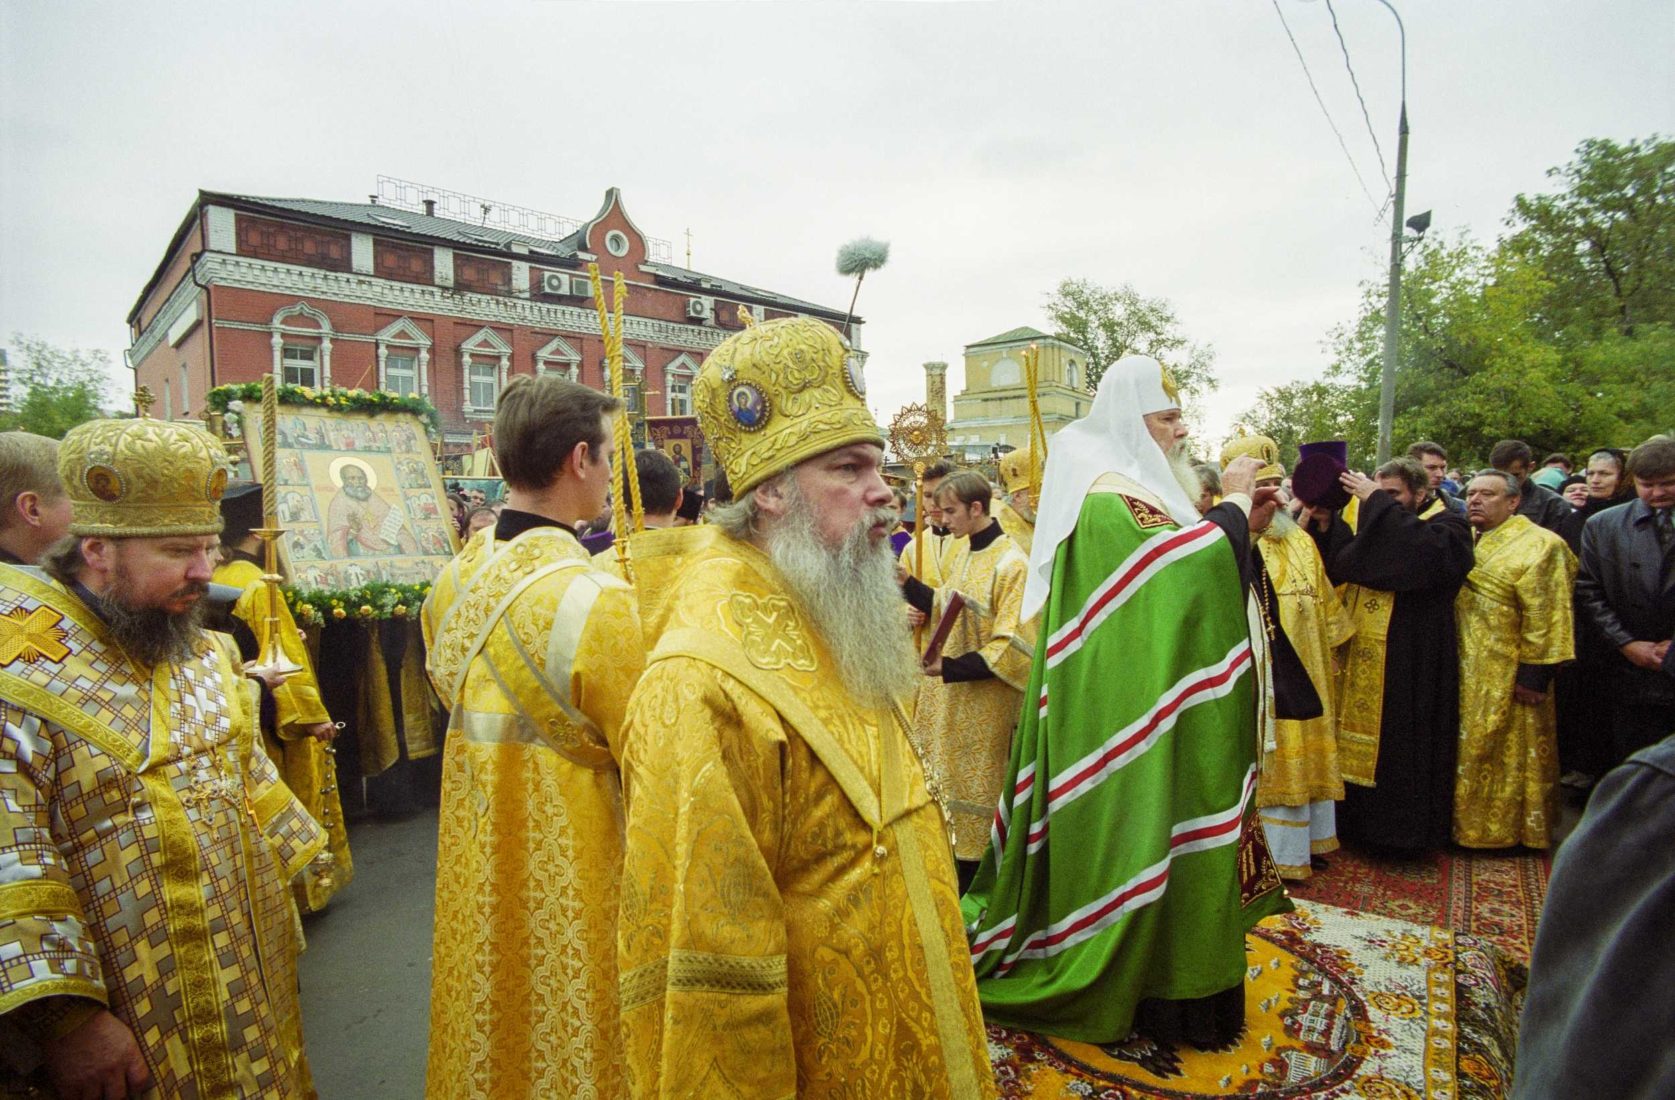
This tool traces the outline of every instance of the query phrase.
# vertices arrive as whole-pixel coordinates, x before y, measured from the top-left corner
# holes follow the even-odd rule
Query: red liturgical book
[[[956,591],[951,596],[924,653],[927,659],[939,654],[953,627],[966,605],[965,598]]]

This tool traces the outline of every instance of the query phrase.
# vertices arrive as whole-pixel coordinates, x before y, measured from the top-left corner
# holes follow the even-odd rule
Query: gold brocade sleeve
[[[1546,539],[1541,554],[1516,578],[1515,587],[1522,607],[1521,632],[1517,642],[1519,664],[1546,665],[1557,664],[1574,659],[1574,630],[1573,593],[1578,561],[1561,539]]]
[[[646,652],[635,595],[625,584],[613,583],[600,592],[583,628],[570,673],[570,694],[577,708],[597,725],[616,760],[622,757],[622,730],[629,699],[644,670]]]
[[[659,661],[646,672],[628,715],[622,764],[627,826],[619,937],[620,1004],[631,1095],[638,1097],[790,1097],[797,1091],[797,1073],[788,1002],[786,915],[773,872],[781,856],[785,790],[781,768],[787,740],[775,710],[731,679],[698,660],[678,657]]]
[[[53,837],[50,805],[59,782],[56,748],[46,723],[14,706],[0,703],[0,878],[0,993],[0,1015],[44,997],[69,994],[107,1003],[107,993],[98,952],[88,930],[81,902],[72,886],[69,869]],[[93,779],[90,767],[85,774],[70,777],[79,784]],[[64,754],[64,759],[74,770],[78,754]]]
[[[304,736],[303,727],[329,722],[330,717],[323,704],[307,647],[284,600],[279,599],[275,608],[280,647],[289,661],[301,669],[273,691],[276,709],[279,738],[289,740]],[[259,581],[246,587],[234,607],[234,615],[250,628],[260,647],[267,644],[267,599],[264,585]]]
[[[1002,557],[995,569],[991,588],[992,600],[992,619],[988,622],[989,636],[978,651],[998,679],[1021,691],[1027,687],[1033,656],[1034,631],[1032,623],[1020,622],[1024,589],[1027,581],[1028,561],[1021,554],[1009,553]]]

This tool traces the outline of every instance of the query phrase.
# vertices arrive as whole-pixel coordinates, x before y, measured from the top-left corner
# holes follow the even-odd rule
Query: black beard
[[[173,613],[157,608],[134,609],[121,602],[114,591],[106,596],[95,596],[96,611],[105,622],[114,641],[133,659],[144,665],[177,664],[192,656],[202,638],[205,607],[202,597],[185,612]]]

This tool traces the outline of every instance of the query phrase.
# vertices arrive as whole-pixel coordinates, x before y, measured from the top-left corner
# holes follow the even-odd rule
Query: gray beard
[[[1260,538],[1278,541],[1282,540],[1299,529],[1299,525],[1287,510],[1282,507],[1276,510],[1267,528],[1261,533]]]
[[[814,512],[791,478],[785,478],[784,490],[790,508],[768,536],[767,553],[831,652],[844,686],[857,703],[870,708],[886,708],[915,691],[920,675],[906,623],[905,605],[895,577],[896,562],[887,539],[874,544],[868,530],[880,521],[893,526],[897,515],[892,508],[878,509],[864,516],[839,547],[831,548],[820,540]]]
[[[1204,492],[1203,484],[1187,452],[1184,440],[1166,453],[1166,458],[1171,471],[1186,497],[1190,501],[1197,501]]]

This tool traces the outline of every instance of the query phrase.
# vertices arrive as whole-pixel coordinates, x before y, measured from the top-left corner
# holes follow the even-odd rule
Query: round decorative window
[[[990,381],[992,387],[1012,386],[1020,384],[1022,378],[1021,367],[1017,361],[1009,357],[1004,357],[995,363],[991,370]]]
[[[626,235],[619,230],[612,230],[605,235],[605,247],[610,254],[619,258],[625,256],[629,250],[629,241]]]

